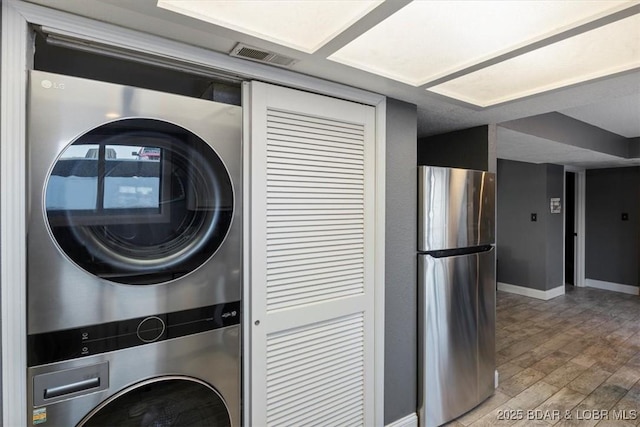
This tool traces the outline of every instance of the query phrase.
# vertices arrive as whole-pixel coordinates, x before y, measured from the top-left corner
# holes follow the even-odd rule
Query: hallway
[[[566,294],[548,301],[544,301],[503,292],[497,294],[497,363],[500,381],[495,394],[481,405],[448,425],[453,426],[535,425],[578,426],[636,426],[640,424],[640,297],[588,288],[575,288],[568,285]]]

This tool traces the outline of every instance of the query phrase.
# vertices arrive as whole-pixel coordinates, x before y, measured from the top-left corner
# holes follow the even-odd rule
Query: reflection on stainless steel
[[[419,167],[418,283],[419,303],[419,423],[421,427],[428,427],[441,425],[467,412],[494,393],[495,347],[495,254],[494,248],[495,176],[487,172],[435,167]]]
[[[192,424],[177,421],[174,425],[216,425],[206,420],[230,418],[232,427],[240,426],[240,348],[239,325],[89,357],[35,367],[28,369],[28,420],[35,416],[34,408],[46,408],[46,425],[57,426],[75,426],[83,419],[83,425],[106,425],[99,422],[108,414],[110,420],[131,417],[131,421],[140,421],[137,416],[153,412],[147,407],[158,401],[174,405],[177,412],[189,410],[196,419]],[[66,396],[43,403],[40,394],[43,389],[41,378],[60,377],[61,382],[65,377],[65,373],[86,372],[90,375],[94,372],[101,372],[101,385],[106,381],[107,387],[99,387],[76,391]],[[200,402],[210,402],[211,408],[189,408],[189,401],[196,400],[188,396],[181,395],[183,388],[176,388],[174,394],[166,384],[175,380],[202,385],[198,398]],[[115,403],[126,402],[125,396],[144,389],[149,396],[161,393],[158,397],[147,400],[139,399],[139,405],[107,405],[115,397],[125,397]],[[118,422],[107,425],[134,425]],[[220,414],[221,410],[227,410],[227,414]],[[87,414],[95,417],[93,421]]]
[[[478,264],[477,286],[478,298],[478,354],[477,358],[478,368],[478,396],[476,402],[480,403],[493,394],[495,389],[496,349],[496,260],[495,248],[485,255],[479,255]]]
[[[242,229],[241,158],[241,107],[32,70],[30,77],[28,122],[29,192],[27,251],[28,255],[28,333],[32,334],[192,308],[240,300],[241,242]],[[102,155],[105,170],[116,163],[133,165],[159,174],[159,194],[146,201],[134,196],[131,209],[113,209],[109,202],[100,209],[100,184],[96,191],[83,193],[88,200],[65,202],[47,194],[47,183],[58,161],[99,163]],[[230,180],[228,195],[210,179],[211,174],[199,166],[207,159],[201,152],[188,152],[168,139],[156,138],[144,144],[132,144],[127,135],[114,132],[108,136],[117,142],[106,147],[106,140],[86,141],[64,159],[60,157],[70,145],[92,130],[129,119],[161,122],[200,138],[220,158],[222,167],[214,166],[217,171],[224,169]],[[211,189],[206,194],[184,185],[182,209],[191,211],[192,226],[170,239],[173,228],[167,226],[176,210],[165,209],[165,200],[171,201],[169,190],[178,195],[181,182],[197,185],[203,181],[211,182]],[[58,230],[65,221],[77,221],[76,236],[69,232],[70,250],[94,253],[84,266],[60,249],[49,224],[54,222]],[[214,212],[201,207],[221,200],[232,217],[228,234],[220,236]],[[204,256],[197,263],[188,265],[183,262],[214,235],[223,241],[214,256]],[[158,147],[162,149],[160,160],[144,160],[131,154],[141,147]],[[50,202],[61,205],[59,218],[48,217],[45,205]],[[155,253],[145,252],[140,244],[145,238],[159,250]],[[181,174],[170,190],[163,179],[175,172]],[[88,148],[98,148],[97,157],[85,158]],[[173,253],[162,252],[164,242],[177,248]],[[164,128],[139,130],[173,135]],[[79,210],[95,210],[94,215],[74,211],[74,205]],[[154,187],[138,178],[140,188]],[[99,274],[90,270],[90,265],[101,267]],[[117,111],[118,120],[104,118]],[[127,279],[117,268],[129,269]],[[136,281],[150,285],[134,286],[127,284]],[[151,232],[159,230],[167,233],[158,237]],[[155,209],[155,213],[142,215],[142,211]],[[174,260],[185,268],[174,268]],[[110,152],[107,148],[114,148],[115,160]],[[133,181],[135,177],[126,175],[126,179]],[[165,139],[168,145],[160,146]]]
[[[419,255],[419,356],[420,378],[424,378],[420,387],[419,410],[423,427],[440,425],[466,412],[491,395],[494,390],[495,348],[495,300],[492,296],[494,292],[494,248],[488,251],[467,255],[439,258],[426,255]]]
[[[228,409],[222,397],[216,390],[205,382],[187,376],[175,375],[162,376],[146,380],[122,390],[97,406],[78,423],[78,427],[129,426],[147,425],[152,426],[204,425],[219,427],[232,427]]]
[[[495,239],[493,220],[495,216],[495,176],[491,173],[479,171],[426,166],[420,166],[418,174],[418,190],[420,195],[418,220],[418,251],[425,251],[476,246],[493,243]]]

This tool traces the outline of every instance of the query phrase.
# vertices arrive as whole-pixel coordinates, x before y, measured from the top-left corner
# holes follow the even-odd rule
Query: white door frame
[[[571,172],[575,173],[575,207],[574,212],[575,230],[578,236],[575,240],[574,261],[574,285],[577,287],[585,287],[585,242],[586,238],[585,233],[585,210],[586,188],[586,169],[569,166],[565,166],[565,172]],[[566,173],[565,175],[565,193],[566,191]]]
[[[9,2],[3,1],[1,5],[2,9],[1,59],[0,138],[0,285],[2,340],[2,426],[27,426],[26,417],[26,228],[26,102],[28,54],[31,50],[29,43],[29,34],[26,20]]]
[[[29,24],[42,25],[53,31],[72,37],[118,48],[137,51],[167,59],[176,59],[215,70],[229,72],[243,77],[323,94],[376,107],[375,302],[375,425],[383,425],[384,393],[384,364],[385,176],[386,97],[377,94],[262,64],[254,63],[156,36],[120,27],[18,0],[3,0],[2,5],[2,56],[0,136],[0,274],[2,337],[2,425],[27,425],[26,410],[26,224],[26,83],[31,49]]]

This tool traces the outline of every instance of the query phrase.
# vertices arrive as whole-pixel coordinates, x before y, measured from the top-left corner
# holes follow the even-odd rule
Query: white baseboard
[[[640,295],[640,287],[636,286],[627,285],[610,282],[591,279],[586,278],[585,282],[585,286],[589,287],[612,291],[617,292],[634,295]]]
[[[386,426],[387,427],[417,427],[418,425],[418,418],[416,413],[413,413],[391,423]]]
[[[545,291],[538,290],[525,287],[498,282],[498,290],[511,293],[544,300],[548,300],[565,294],[565,288],[563,284],[555,288]]]

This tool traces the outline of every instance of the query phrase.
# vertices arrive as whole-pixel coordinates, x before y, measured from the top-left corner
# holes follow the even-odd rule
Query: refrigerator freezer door
[[[428,427],[441,425],[459,416],[473,408],[494,392],[495,349],[495,267],[494,248],[488,251],[459,256],[437,258],[427,254],[418,256],[419,296],[419,418],[421,427]]]
[[[495,211],[495,174],[488,172],[427,166],[420,166],[418,173],[419,180],[418,185],[418,251],[422,252],[493,244],[495,239],[494,227]]]
[[[495,390],[496,348],[496,271],[495,248],[488,252],[477,254],[478,282],[477,286],[478,292],[478,364],[478,403],[482,402],[493,394]]]

